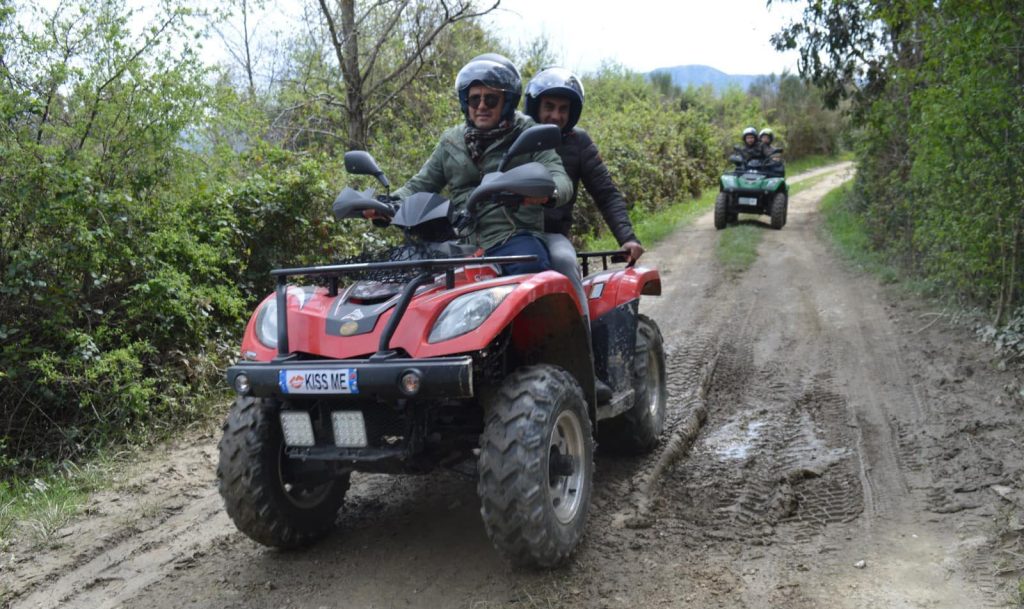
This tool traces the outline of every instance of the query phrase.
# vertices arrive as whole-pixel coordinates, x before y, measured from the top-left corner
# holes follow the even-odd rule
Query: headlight
[[[510,292],[515,289],[516,283],[477,291],[457,297],[451,301],[436,321],[428,339],[428,343],[436,343],[456,337],[478,328],[490,315]]]
[[[257,317],[255,331],[256,337],[261,344],[272,349],[276,349],[278,345],[278,334],[277,303],[276,298],[272,298],[263,305]]]

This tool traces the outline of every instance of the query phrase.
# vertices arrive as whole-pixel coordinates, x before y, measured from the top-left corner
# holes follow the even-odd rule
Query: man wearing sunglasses
[[[474,58],[461,69],[456,78],[456,90],[465,122],[447,130],[420,171],[401,188],[393,192],[396,197],[404,198],[418,192],[440,192],[447,188],[452,218],[465,209],[469,195],[480,183],[484,174],[495,171],[503,155],[519,134],[535,122],[515,110],[521,97],[521,79],[517,69],[506,57],[489,52]],[[547,249],[540,238],[544,227],[544,212],[540,205],[550,202],[545,198],[537,199],[526,198],[518,208],[484,208],[473,221],[466,240],[483,248],[487,255],[537,255],[537,263],[503,265],[503,273],[510,274],[537,272],[551,268]],[[572,184],[556,152],[546,150],[518,156],[512,160],[506,170],[533,161],[543,163],[551,173],[557,188],[553,202],[556,206],[568,203],[572,195]]]

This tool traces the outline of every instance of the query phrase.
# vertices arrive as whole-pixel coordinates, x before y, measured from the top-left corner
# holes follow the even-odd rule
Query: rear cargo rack
[[[587,252],[577,253],[577,257],[581,259],[582,270],[582,274],[585,278],[590,272],[590,258],[601,258],[603,267],[602,270],[608,270],[609,266],[609,259],[611,263],[624,263],[628,258],[629,252],[625,250],[617,250],[613,251]],[[633,266],[632,262],[626,266]]]

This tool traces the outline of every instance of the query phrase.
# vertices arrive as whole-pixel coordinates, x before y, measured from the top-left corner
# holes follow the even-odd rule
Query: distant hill
[[[733,83],[745,90],[761,75],[730,75],[709,66],[701,65],[685,65],[676,67],[658,68],[649,73],[670,73],[673,83],[683,88],[692,85],[698,87],[709,83],[716,92],[723,90]]]

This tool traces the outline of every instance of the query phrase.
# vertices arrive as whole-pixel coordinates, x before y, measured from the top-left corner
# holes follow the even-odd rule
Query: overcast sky
[[[708,65],[731,74],[756,74],[779,73],[785,68],[795,72],[797,59],[796,52],[778,53],[772,47],[768,38],[787,23],[799,18],[806,3],[776,1],[769,11],[764,0],[584,0],[502,0],[500,9],[488,19],[513,47],[524,44],[542,33],[546,34],[565,66],[578,71],[594,71],[605,60],[612,60],[636,71],[645,72],[655,68],[694,64]]]

